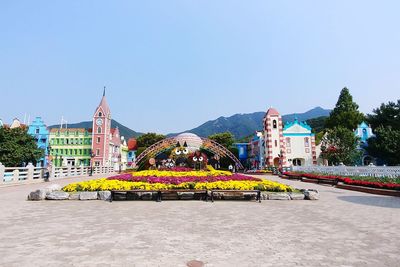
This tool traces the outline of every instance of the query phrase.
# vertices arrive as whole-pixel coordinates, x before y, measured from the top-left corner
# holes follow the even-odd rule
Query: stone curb
[[[28,196],[28,200],[34,201],[47,200],[78,200],[83,201],[96,200],[109,201],[111,198],[111,191],[86,191],[69,193],[58,190],[56,190],[61,188],[53,185],[52,188],[41,189],[31,192]],[[319,200],[319,193],[317,190],[309,189],[307,190],[302,190],[301,193],[293,192],[288,193],[278,192],[261,192],[261,200]],[[235,192],[219,192],[214,194],[214,200],[256,200],[256,193],[250,192],[249,193],[245,192],[241,193]],[[117,198],[114,200],[156,200],[157,194],[149,192],[129,192],[124,195]],[[163,200],[198,200],[203,199],[193,192],[179,192],[177,193],[167,193],[163,196]]]

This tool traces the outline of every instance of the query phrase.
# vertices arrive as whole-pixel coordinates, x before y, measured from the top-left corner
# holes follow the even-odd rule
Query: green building
[[[55,167],[70,166],[90,166],[91,157],[92,151],[91,152],[92,144],[92,134],[91,130],[80,128],[70,129],[51,129],[49,137],[50,155],[51,161]]]

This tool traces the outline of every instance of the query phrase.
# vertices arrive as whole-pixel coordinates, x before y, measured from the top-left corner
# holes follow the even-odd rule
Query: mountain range
[[[183,132],[189,132],[204,137],[214,134],[229,131],[234,135],[237,140],[244,138],[263,128],[263,119],[266,112],[253,112],[255,113],[243,114],[238,114],[228,117],[220,117],[214,120],[211,120],[195,128]],[[313,119],[328,117],[331,111],[332,110],[316,107],[304,113],[296,113],[284,115],[282,116],[283,122],[292,121],[296,118],[301,121],[307,121]],[[144,133],[137,132],[121,124],[114,120],[112,120],[112,128],[118,127],[120,131],[120,135],[128,139],[132,137],[138,137]],[[68,124],[68,128],[85,128],[87,129],[92,128],[92,121],[85,121],[80,123]],[[59,128],[61,125],[53,125],[48,128]],[[171,133],[166,136],[173,136],[181,133]]]
[[[111,120],[111,128],[115,128],[119,127],[120,135],[125,137],[127,141],[130,138],[134,137],[135,138],[143,134],[144,133],[137,132],[121,124],[115,120]],[[93,125],[92,126],[92,121],[84,121],[84,122],[68,124],[68,128],[80,128],[91,129]],[[51,129],[54,128],[58,128],[61,126],[59,125],[53,125],[48,127]]]
[[[263,126],[263,119],[265,115],[265,112],[254,112],[256,113],[244,114],[236,114],[232,116],[228,117],[220,117],[215,120],[211,120],[193,129],[184,132],[188,132],[193,133],[203,137],[206,137],[213,134],[229,131],[234,135],[237,140],[241,139],[252,134],[258,130],[262,130]],[[300,121],[306,121],[312,119],[329,116],[331,110],[318,107],[316,107],[304,113],[296,113],[284,115],[282,117],[283,122],[292,121],[296,118]],[[167,136],[173,136],[180,133],[174,133]]]

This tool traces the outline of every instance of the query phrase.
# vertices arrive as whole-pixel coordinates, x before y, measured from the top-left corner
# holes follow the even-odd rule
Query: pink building
[[[100,103],[95,112],[93,116],[93,122],[92,145],[92,150],[93,162],[94,166],[112,166],[110,154],[112,154],[112,151],[110,151],[110,145],[112,136],[111,133],[111,114],[110,109],[107,103],[105,95],[105,90],[104,88],[103,96]]]

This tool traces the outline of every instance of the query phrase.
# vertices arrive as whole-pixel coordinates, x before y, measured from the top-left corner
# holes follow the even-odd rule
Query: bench
[[[156,202],[161,202],[162,200],[162,194],[165,193],[186,193],[184,192],[191,193],[204,194],[205,196],[205,201],[208,201],[208,197],[207,190],[193,190],[187,189],[167,190],[147,190],[138,189],[134,190],[111,190],[110,202],[114,201],[115,195],[121,194],[136,193],[157,193]]]
[[[211,190],[211,202],[214,202],[214,193],[219,193],[217,192],[226,193],[224,192],[231,193],[257,193],[256,202],[257,200],[260,204],[261,202],[261,191],[259,190]]]

